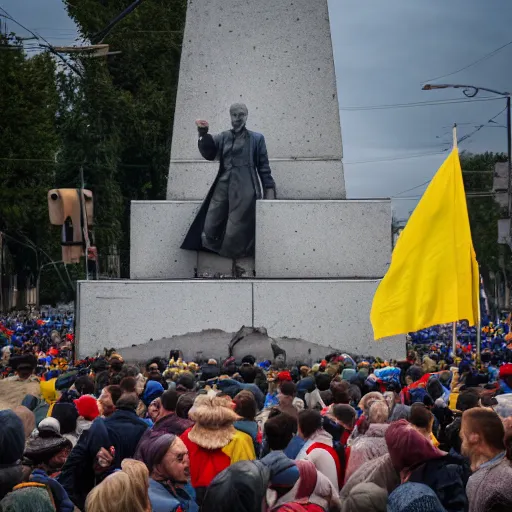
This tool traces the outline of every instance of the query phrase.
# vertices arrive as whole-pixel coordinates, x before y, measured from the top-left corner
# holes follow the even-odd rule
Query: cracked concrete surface
[[[213,329],[155,340],[135,346],[119,349],[126,361],[133,363],[139,363],[144,362],[153,357],[158,356],[167,358],[171,349],[181,350],[185,360],[216,358],[220,361],[229,356],[229,348],[231,340],[239,333],[230,333],[220,330]],[[274,358],[272,347],[272,341],[287,352],[287,364],[293,364],[299,362],[310,365],[336,349],[322,346],[301,339],[289,338],[270,338],[266,333],[266,328],[254,328],[247,327],[243,337],[233,348],[233,355],[239,361],[244,355],[251,354],[259,360],[270,359]]]

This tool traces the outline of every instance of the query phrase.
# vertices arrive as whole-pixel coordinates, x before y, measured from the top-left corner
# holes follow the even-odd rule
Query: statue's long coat
[[[263,189],[274,188],[275,184],[271,174],[264,135],[247,130],[249,138],[249,158],[246,166],[247,172],[241,173],[242,179],[239,186],[244,187],[252,187],[251,202],[248,209],[248,214],[243,216],[243,220],[238,219],[234,228],[240,236],[235,238],[243,240],[238,247],[224,247],[218,254],[235,259],[252,255],[254,251],[255,225],[255,210],[256,200],[263,197]],[[181,248],[189,250],[217,252],[203,246],[202,236],[206,218],[212,198],[221,177],[225,171],[224,162],[225,148],[233,144],[234,133],[231,129],[213,137],[208,134],[201,137],[198,143],[199,151],[204,158],[211,161],[218,160],[220,164],[218,174],[186,236]],[[228,215],[222,220],[225,226],[228,219]]]

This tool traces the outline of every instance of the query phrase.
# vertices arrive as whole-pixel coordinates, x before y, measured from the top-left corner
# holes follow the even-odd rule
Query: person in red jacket
[[[242,418],[233,411],[233,404],[230,398],[225,396],[217,396],[214,391],[197,396],[192,408],[189,412],[189,418],[195,422],[194,426],[186,430],[181,437],[189,451],[191,483],[196,492],[197,503],[201,505],[206,489],[216,475],[231,465],[242,460],[252,460],[256,459],[255,451],[252,439],[249,435],[235,428],[234,423]]]

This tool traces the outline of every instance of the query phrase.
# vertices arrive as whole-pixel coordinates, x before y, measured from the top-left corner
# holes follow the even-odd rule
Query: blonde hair
[[[146,465],[140,461],[132,459],[124,459],[121,465],[122,471],[128,475],[132,483],[134,496],[137,502],[143,510],[149,510],[149,497],[148,493],[149,485],[149,471]]]
[[[389,409],[388,404],[384,401],[377,400],[372,403],[369,408],[368,420],[370,424],[382,424],[386,423],[389,417]]]
[[[97,486],[90,492],[86,499],[85,508],[86,512],[146,512],[149,508],[148,498],[146,503],[141,503],[140,498],[141,483],[140,478],[142,474],[139,469],[131,468],[127,471],[118,471],[108,476]]]

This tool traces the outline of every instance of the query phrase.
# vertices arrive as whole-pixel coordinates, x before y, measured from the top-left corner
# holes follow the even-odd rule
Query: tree
[[[0,113],[0,231],[12,257],[12,272],[17,275],[22,284],[31,276],[36,276],[43,261],[49,252],[54,258],[58,249],[49,221],[47,205],[47,191],[54,186],[55,172],[55,156],[58,149],[58,139],[55,122],[58,105],[58,96],[55,79],[55,63],[46,53],[28,57],[16,37],[12,35],[0,35]]]
[[[498,219],[503,218],[507,215],[495,200],[492,194],[493,186],[494,167],[497,162],[507,162],[507,156],[502,153],[493,153],[473,154],[463,151],[460,156],[465,189],[468,196],[467,203],[473,241],[481,273],[487,286],[492,284],[492,276],[499,272],[505,276],[505,280],[511,282],[507,277],[512,271],[512,263],[510,249],[506,246],[498,244]],[[492,298],[495,291],[488,289],[486,294]],[[477,194],[489,194],[477,196]]]
[[[104,59],[92,58],[85,53],[76,57],[75,65],[82,69],[82,78],[67,72],[60,75],[60,87],[62,102],[59,114],[59,123],[63,147],[58,171],[61,181],[77,179],[79,167],[83,166],[86,184],[95,194],[95,234],[100,256],[114,246],[121,247],[123,276],[128,274],[129,236],[129,212],[130,200],[165,199],[181,47],[187,2],[183,0],[152,0],[143,3],[118,23],[104,39],[112,51],[122,52]],[[90,40],[131,4],[131,0],[82,0],[78,2],[65,0],[66,7],[84,40]]]

